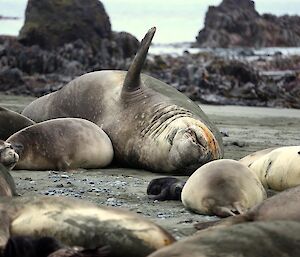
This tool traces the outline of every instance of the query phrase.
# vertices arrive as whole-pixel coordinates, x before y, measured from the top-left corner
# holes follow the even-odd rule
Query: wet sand
[[[96,170],[81,171],[74,173],[47,171],[13,171],[12,174],[15,180],[18,192],[22,195],[44,194],[49,195],[63,195],[81,198],[100,204],[127,208],[149,218],[167,229],[178,239],[194,233],[193,224],[198,221],[211,220],[217,218],[193,214],[186,210],[180,202],[174,201],[159,202],[147,199],[146,189],[149,182],[154,178],[165,176],[161,174],[157,174],[142,170],[119,168],[109,168]],[[274,146],[300,145],[300,110],[233,106],[214,106],[200,105],[210,118],[229,137],[224,137],[225,153],[225,158],[238,159],[254,151]],[[33,98],[0,95],[1,106],[20,112]],[[180,179],[188,179],[183,175]]]

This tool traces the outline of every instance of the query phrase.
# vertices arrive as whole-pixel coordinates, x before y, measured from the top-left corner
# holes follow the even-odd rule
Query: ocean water
[[[147,30],[153,26],[157,26],[157,32],[153,41],[154,43],[159,44],[186,42],[194,42],[199,31],[204,25],[205,14],[209,5],[219,5],[222,0],[130,0],[102,0],[111,22],[113,31],[126,31],[134,35],[140,40]],[[0,20],[0,34],[17,35],[24,22],[24,14],[27,0],[0,0],[0,15],[18,17],[21,19],[15,20]],[[272,13],[278,15],[288,14],[293,15],[300,14],[300,0],[255,0],[256,8],[260,13]]]

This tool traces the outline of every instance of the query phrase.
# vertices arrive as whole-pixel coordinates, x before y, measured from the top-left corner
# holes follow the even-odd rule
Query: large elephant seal
[[[180,180],[174,177],[161,177],[163,178],[158,178],[151,180],[147,188],[147,194],[150,199],[162,201],[169,200],[181,200],[181,194],[185,181]]]
[[[13,179],[7,168],[0,164],[0,197],[7,196],[17,196],[16,187]]]
[[[34,101],[21,113],[37,122],[59,117],[73,117],[84,118],[95,123],[105,131],[112,141],[117,161],[124,163],[132,167],[148,169],[152,171],[173,173],[192,172],[205,163],[212,160],[222,158],[223,154],[222,138],[218,130],[208,119],[200,107],[174,88],[154,78],[141,73],[149,47],[156,29],[152,27],[146,35],[128,71],[100,71],[88,73],[77,78],[58,91],[44,96]]]
[[[78,168],[99,168],[107,166],[113,160],[113,148],[110,140],[103,130],[93,123],[84,119],[72,118],[60,118],[39,123],[26,128],[10,136],[7,140],[16,150],[20,157],[14,169],[41,170],[57,169],[60,170],[70,170]]]
[[[265,188],[269,188],[274,190],[281,191],[295,186],[300,185],[300,146],[289,146],[277,148],[271,151],[252,163],[249,167],[258,176]]]
[[[35,122],[24,116],[16,112],[7,109],[3,107],[0,107],[0,139],[2,140],[6,140],[9,136],[22,129],[31,125],[35,124]]]
[[[0,247],[4,247],[9,237],[14,236],[18,236],[53,237],[64,245],[71,246],[76,246],[93,249],[102,246],[109,246],[111,250],[111,256],[119,257],[128,256],[143,257],[160,248],[168,245],[176,241],[170,234],[154,223],[134,213],[118,208],[99,206],[90,203],[86,201],[73,199],[66,197],[57,197],[33,196],[35,197],[3,198],[0,199],[0,209],[1,215],[0,222]]]
[[[217,228],[225,226],[230,226],[234,224],[242,223],[246,222],[263,221],[289,220],[292,220],[300,222],[300,185],[277,194],[267,199],[266,200],[250,209],[249,211],[244,214],[228,218],[218,221],[202,222],[195,224],[195,228],[200,230],[209,227],[213,226]]]
[[[300,256],[300,223],[292,221],[274,221],[272,222],[256,222],[249,224],[241,224],[226,228],[210,231],[181,240],[167,247],[161,249],[149,255],[148,257],[213,257],[260,257],[264,256],[273,257],[296,257]]]
[[[202,166],[191,175],[184,186],[182,192],[181,197],[183,205],[188,209],[200,214],[215,215],[223,217],[246,212],[248,209],[261,202],[267,197],[266,192],[256,175],[244,165],[234,160],[224,159],[210,162]]]

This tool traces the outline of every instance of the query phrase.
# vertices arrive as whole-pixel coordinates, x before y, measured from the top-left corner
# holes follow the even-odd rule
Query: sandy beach
[[[215,219],[217,217],[211,217],[193,214],[185,210],[181,202],[173,201],[158,202],[148,199],[146,193],[147,184],[154,178],[160,177],[164,174],[157,174],[142,170],[119,168],[108,168],[96,170],[82,170],[75,173],[71,173],[48,171],[11,171],[17,186],[18,194],[25,195],[41,194],[46,195],[63,195],[85,199],[100,204],[125,208],[149,218],[164,227],[179,239],[194,233],[193,224],[198,221]],[[201,107],[222,132],[227,135],[224,139],[225,151],[225,158],[238,159],[254,151],[274,146],[300,145],[299,129],[300,125],[300,110],[233,106],[221,106],[201,105]],[[20,112],[24,107],[35,98],[31,97],[0,95],[1,106]],[[184,181],[188,177],[180,177]]]

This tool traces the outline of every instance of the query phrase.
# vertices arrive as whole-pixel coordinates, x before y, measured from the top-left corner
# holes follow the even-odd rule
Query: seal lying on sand
[[[64,245],[71,246],[76,246],[93,249],[102,246],[109,246],[111,250],[111,256],[118,257],[128,256],[143,257],[158,249],[174,242],[175,240],[172,236],[160,227],[152,222],[136,214],[118,208],[98,206],[82,200],[77,200],[65,197],[57,197],[33,196],[35,197],[0,198],[0,210],[1,214],[0,225],[0,245],[3,249],[9,237],[14,236],[31,236],[42,237],[44,236],[53,237]]]
[[[80,247],[66,247],[59,242],[55,239],[51,237],[43,237],[21,236],[10,237],[4,249],[3,253],[0,257],[102,257],[109,256],[109,251],[108,247],[102,247],[94,249],[83,249]]]
[[[249,224],[242,224],[233,226],[229,228],[224,228],[203,233],[198,235],[195,235],[179,241],[167,247],[161,249],[149,255],[148,257],[213,257],[260,257],[264,256],[273,257],[296,257],[300,256],[300,223],[292,221],[274,221],[272,222],[256,222]]]
[[[24,116],[19,114],[19,113],[9,110],[3,107],[0,107],[0,139],[2,140],[6,140],[9,136],[22,129],[31,125],[35,124],[35,122]]]
[[[272,151],[278,147],[271,147],[273,148],[269,148],[258,151],[250,154],[240,159],[239,162],[240,162],[246,166],[249,167],[251,166],[253,162],[264,156]]]
[[[12,169],[15,166],[19,159],[19,156],[11,144],[2,140],[0,140],[0,163],[8,169]]]
[[[161,178],[158,178],[151,180],[147,188],[147,194],[150,199],[162,201],[167,200],[181,200],[181,193],[185,182],[178,179],[174,177],[165,177]]]
[[[200,107],[174,88],[154,78],[141,73],[151,41],[155,32],[155,28],[151,28],[147,33],[128,71],[100,71],[88,73],[77,78],[58,91],[44,96],[34,101],[21,113],[37,122],[59,117],[73,117],[84,118],[95,123],[105,131],[112,141],[117,161],[124,163],[132,167],[146,169],[159,172],[169,172],[188,173],[192,172],[205,163],[217,159],[222,158],[223,154],[222,138],[218,130],[208,119]]]
[[[289,220],[300,221],[300,185],[277,194],[267,199],[266,200],[250,209],[249,211],[244,214],[224,219],[217,221],[203,222],[195,224],[195,228],[200,230],[212,226],[218,227],[225,226],[230,226],[234,224],[246,222],[260,221],[283,220]]]
[[[187,208],[197,213],[202,214],[215,215],[223,217],[243,213],[253,206],[263,201],[267,196],[265,190],[255,174],[244,165],[234,160],[225,159],[221,160],[213,161],[202,166],[190,176],[183,188],[181,197],[183,205]]]
[[[289,146],[277,148],[264,155],[260,158],[253,162],[249,167],[253,171],[255,172],[261,181],[265,188],[269,188],[274,190],[281,191],[295,186],[300,185],[300,146]]]
[[[0,166],[0,197],[7,196],[16,196],[18,195],[16,192],[16,187],[13,179],[11,175],[7,169],[1,163]]]
[[[86,120],[74,118],[63,118],[59,119],[55,119],[39,123],[23,129],[9,137],[7,140],[16,150],[20,158],[15,167],[17,169],[40,170],[58,169],[59,170],[69,170],[79,168],[99,168],[107,166],[113,160],[113,148],[110,140],[103,130],[93,123]]]

